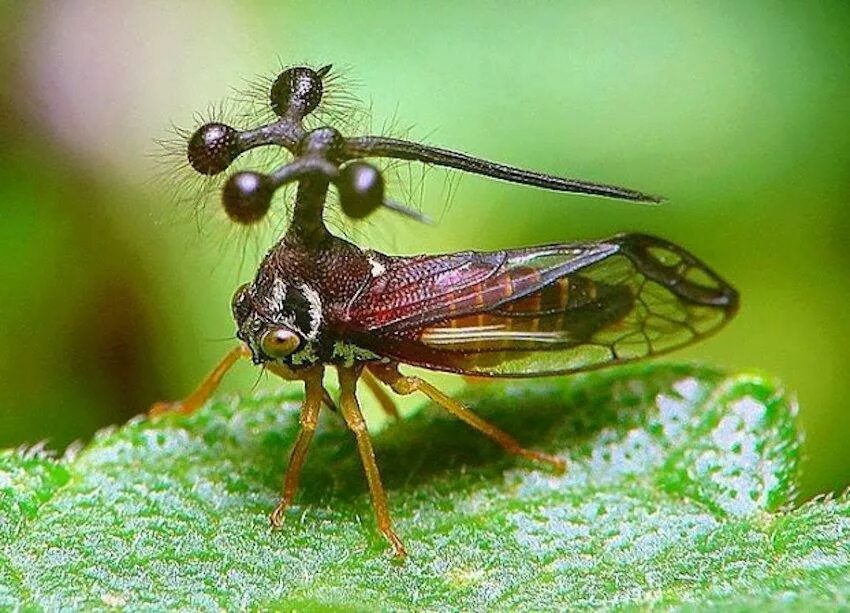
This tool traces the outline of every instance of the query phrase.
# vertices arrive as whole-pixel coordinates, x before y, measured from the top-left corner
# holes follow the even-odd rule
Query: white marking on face
[[[287,287],[286,283],[279,278],[275,278],[272,283],[270,290],[266,298],[266,301],[271,310],[279,311],[286,300]]]
[[[322,305],[320,296],[315,290],[303,282],[300,286],[302,292],[309,304],[310,330],[306,335],[307,340],[311,340],[315,339],[317,335],[322,322]]]
[[[371,275],[374,277],[378,277],[382,275],[386,272],[386,267],[381,262],[376,259],[369,257],[369,261],[371,265]]]

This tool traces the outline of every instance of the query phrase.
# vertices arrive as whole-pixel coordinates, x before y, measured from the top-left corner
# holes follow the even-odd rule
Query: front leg
[[[309,446],[315,432],[322,403],[327,393],[324,389],[322,383],[324,370],[323,366],[317,365],[297,375],[284,367],[275,366],[269,370],[288,380],[296,378],[303,379],[305,386],[305,398],[303,403],[299,420],[300,424],[300,429],[292,449],[289,462],[282,489],[281,499],[270,515],[270,522],[273,528],[279,528],[282,524],[286,509],[291,505],[298,487],[300,475]]]
[[[171,412],[189,415],[193,413],[204,404],[219,386],[223,377],[240,358],[250,357],[251,353],[247,345],[241,344],[229,352],[225,356],[213,370],[190,395],[181,401],[163,402],[158,402],[152,405],[148,412],[149,416],[154,417]]]
[[[340,406],[342,414],[348,426],[353,432],[366,476],[378,527],[391,544],[396,558],[402,558],[406,557],[406,551],[402,542],[393,529],[388,507],[388,503],[385,491],[382,484],[370,437],[356,397],[356,385],[363,366],[347,367],[339,366],[338,371],[340,387]]]
[[[251,352],[247,345],[241,344],[227,353],[209,374],[202,381],[196,389],[183,400],[159,402],[153,404],[148,411],[149,417],[157,417],[163,414],[172,412],[189,416],[206,403],[219,386],[224,376],[235,364],[240,358],[251,358]],[[269,364],[267,368],[285,380],[301,380],[302,376],[281,365]],[[322,388],[323,402],[332,410],[336,411],[336,406],[327,391]]]

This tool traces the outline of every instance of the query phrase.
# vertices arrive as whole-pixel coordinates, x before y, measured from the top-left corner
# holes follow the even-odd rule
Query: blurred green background
[[[661,193],[670,201],[654,208],[541,192],[468,176],[457,183],[449,200],[444,172],[429,172],[421,192],[419,175],[401,172],[395,195],[411,199],[440,223],[428,229],[381,213],[350,231],[357,241],[394,254],[496,248],[603,236],[630,229],[656,233],[691,249],[740,287],[743,303],[739,317],[716,337],[671,357],[713,363],[732,370],[756,369],[777,375],[798,394],[801,421],[807,433],[803,496],[845,488],[850,481],[848,358],[850,354],[850,251],[845,247],[850,225],[850,3],[747,2],[681,3],[643,1],[522,3],[468,2],[98,2],[0,2],[4,34],[0,41],[0,281],[0,447],[45,441],[55,449],[143,411],[154,400],[178,397],[191,389],[231,344],[230,296],[272,241],[268,234],[245,238],[210,214],[197,224],[174,202],[171,176],[163,178],[148,154],[172,122],[192,127],[192,115],[244,85],[244,79],[274,71],[279,61],[347,65],[372,113],[375,130],[391,122],[415,137],[508,163]],[[243,363],[224,389],[246,391],[258,383],[256,370]]]

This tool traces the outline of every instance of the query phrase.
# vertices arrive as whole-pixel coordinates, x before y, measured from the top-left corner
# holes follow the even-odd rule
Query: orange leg
[[[503,447],[507,452],[534,460],[550,464],[559,473],[565,472],[566,464],[564,460],[556,456],[527,449],[521,446],[518,441],[508,434],[475,414],[461,403],[449,397],[435,387],[418,377],[404,376],[399,373],[397,364],[391,365],[373,365],[372,369],[375,375],[400,395],[407,395],[418,391],[423,393],[433,401]]]
[[[266,369],[287,381],[305,380],[305,375],[302,373],[297,373],[286,366],[275,362],[270,362],[265,365]],[[338,411],[335,403],[325,388],[321,385],[322,398],[325,405],[334,412]]]
[[[340,398],[341,412],[348,426],[353,432],[366,476],[375,513],[378,527],[391,544],[396,558],[402,558],[406,556],[406,551],[403,544],[393,529],[388,507],[388,502],[381,480],[370,438],[356,396],[356,386],[362,367],[338,367],[338,371],[341,393]]]
[[[297,378],[303,379],[305,384],[305,399],[302,407],[299,421],[301,426],[292,450],[288,467],[285,477],[280,501],[270,515],[270,523],[275,528],[279,528],[282,524],[286,509],[291,505],[298,487],[299,479],[309,445],[312,440],[316,427],[322,403],[327,393],[324,389],[322,383],[324,368],[320,365],[310,368],[302,374],[296,375],[284,367],[275,365],[271,370],[286,379]]]
[[[191,394],[181,401],[165,402],[158,402],[151,406],[148,412],[149,416],[153,417],[170,412],[174,412],[186,415],[192,414],[205,403],[218,387],[223,377],[240,358],[250,357],[251,353],[247,346],[241,344],[226,355],[214,369]]]
[[[397,420],[400,416],[395,402],[381,385],[378,379],[371,372],[367,366],[362,374],[362,378],[368,388],[378,402],[384,412],[389,416]]]

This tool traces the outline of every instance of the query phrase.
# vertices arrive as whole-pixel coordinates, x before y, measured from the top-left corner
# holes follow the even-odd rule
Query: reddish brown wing
[[[433,257],[393,258],[372,253],[373,281],[349,305],[348,318],[352,336],[365,348],[400,361],[439,370],[494,376],[524,376],[572,372],[635,359],[668,351],[697,340],[719,328],[737,309],[737,293],[716,274],[681,248],[656,238],[642,235],[623,235],[601,242],[556,245],[490,253],[472,252]]]
[[[489,310],[533,292],[563,276],[608,256],[617,250],[617,245],[601,242],[581,245],[555,245],[490,253],[466,252],[433,256],[391,257],[375,252],[367,253],[372,265],[373,278],[370,284],[359,293],[348,307],[347,319],[359,329],[391,333],[413,328],[444,319]]]

